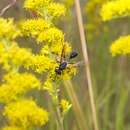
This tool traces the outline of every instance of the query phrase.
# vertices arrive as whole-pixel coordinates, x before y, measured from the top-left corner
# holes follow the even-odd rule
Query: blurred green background
[[[129,34],[130,32],[130,19],[126,18],[113,20],[106,23],[103,23],[100,19],[99,12],[101,7],[100,3],[93,4],[94,0],[80,0],[82,12],[84,23],[84,27],[86,35],[88,49],[89,55],[92,78],[92,81],[94,93],[94,97],[96,104],[97,115],[99,126],[99,130],[130,130],[130,68],[130,57],[118,56],[120,57],[112,57],[109,50],[112,41],[122,35]],[[68,82],[62,84],[62,96],[67,98],[72,102],[73,106],[69,112],[65,119],[65,130],[94,130],[93,126],[92,115],[89,96],[88,92],[87,81],[85,75],[85,70],[83,65],[78,68],[78,74],[72,79],[72,83]],[[79,55],[77,61],[83,60],[79,34],[75,11],[75,7],[72,0],[56,0],[65,4],[67,8],[67,12],[66,16],[61,18],[59,21],[55,21],[55,24],[65,32],[66,39],[72,43],[73,49],[78,51]],[[13,17],[17,20],[28,17],[27,13],[22,7],[23,0],[18,0],[17,4],[11,8],[5,13],[3,17]],[[32,95],[37,98],[39,104],[48,107],[49,111],[53,114],[53,110],[48,95],[43,92],[31,92]],[[56,119],[52,115],[50,121],[46,127],[39,129],[42,130],[44,129],[49,130],[55,130],[56,128],[54,120]],[[23,40],[20,42],[23,42],[22,46],[26,47],[30,47],[37,50],[38,47],[30,41]],[[0,9],[6,6],[9,2],[9,0],[0,0]],[[1,116],[0,121],[0,127],[5,122]]]

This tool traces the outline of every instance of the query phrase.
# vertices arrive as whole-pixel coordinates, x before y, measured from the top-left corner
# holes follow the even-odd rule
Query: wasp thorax
[[[59,67],[60,70],[64,70],[67,66],[67,62],[64,62],[60,64]]]

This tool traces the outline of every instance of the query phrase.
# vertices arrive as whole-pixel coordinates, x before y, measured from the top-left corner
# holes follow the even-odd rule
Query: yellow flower
[[[58,42],[60,43],[56,42],[58,43],[52,44],[50,47],[47,43],[41,50],[40,53],[43,55],[49,56],[50,53],[55,54],[58,56],[61,56],[62,51],[63,47],[63,45],[65,45],[64,50],[66,57],[69,53],[70,55],[70,53],[72,50],[71,45],[70,47],[70,43],[66,42],[64,43]]]
[[[0,51],[1,49],[0,56],[0,64],[2,64],[4,69],[8,70],[12,68],[12,67],[16,67],[16,68],[20,66],[26,66],[26,67],[30,65],[33,57],[33,54],[32,54],[30,49],[20,48],[17,44],[16,42],[12,42],[8,43],[4,42],[6,43],[0,43],[3,45],[0,45]],[[11,45],[8,45],[9,44]]]
[[[39,73],[47,72],[53,67],[54,61],[50,58],[46,56],[42,55],[38,55],[34,56],[34,57],[31,64],[30,64],[29,68],[31,68],[35,71]]]
[[[51,79],[47,78],[47,79],[43,85],[43,89],[48,91],[50,95],[54,94],[54,90],[53,81]]]
[[[3,128],[1,129],[3,130],[25,130],[23,128],[14,126],[7,126]]]
[[[13,44],[10,49],[8,53],[7,51],[8,55],[8,60],[10,60],[11,61],[12,59],[12,63],[16,66],[25,65],[31,64],[30,63],[33,57],[33,55],[30,49],[22,48],[17,45],[18,44],[13,43]]]
[[[4,103],[8,103],[12,101],[18,100],[20,98],[26,93],[31,90],[36,88],[39,89],[41,85],[39,80],[33,75],[29,73],[15,73],[11,72],[9,73],[6,75],[5,75],[3,79],[4,82],[5,83],[0,86],[0,102]]]
[[[40,88],[40,82],[33,74],[29,73],[15,73],[11,72],[9,73],[3,77],[3,79],[6,83],[7,84],[11,86],[19,86],[19,89],[23,90],[22,89],[24,90],[22,91],[28,91],[30,89],[36,88]]]
[[[60,43],[56,42],[58,43],[52,44],[51,48],[51,52],[60,56],[63,48],[63,45],[65,45],[64,49],[65,55],[67,55],[71,52],[72,48],[71,49],[70,43],[66,42],[63,43],[59,42]]]
[[[38,42],[52,43],[55,44],[55,43],[59,43],[60,41],[60,43],[64,41],[64,35],[62,31],[54,27],[52,28],[50,28],[40,34],[37,40],[38,40]]]
[[[123,36],[118,39],[112,43],[111,47],[110,48],[110,52],[111,52],[113,56],[120,55],[129,55],[130,53],[130,35],[126,36]]]
[[[17,69],[21,66],[22,66],[27,69],[32,69],[37,72],[40,73],[46,72],[51,69],[54,64],[55,64],[55,60],[54,58],[50,58],[49,56],[50,54],[50,50],[51,49],[47,50],[46,49],[46,53],[48,52],[49,55],[47,56],[44,51],[44,55],[43,52],[40,54],[34,55],[30,50],[30,49],[21,48],[16,44],[18,43],[13,42],[11,46],[8,49],[8,51],[3,45],[2,43],[0,46],[0,64],[2,64],[4,69],[8,70],[16,68]],[[43,49],[41,50],[43,51]]]
[[[50,47],[47,43],[46,45],[43,45],[45,46],[41,48],[40,53],[41,55],[48,56],[50,55]]]
[[[63,48],[64,43],[65,45],[64,49],[65,51],[65,55],[68,55],[71,51],[72,49],[70,43],[66,42],[62,43],[60,42],[56,42],[58,43],[55,43],[51,45],[45,44],[43,48],[41,49],[40,53],[43,55],[49,56],[51,54],[49,53],[56,54],[58,56],[60,56]]]
[[[59,17],[63,15],[65,15],[66,9],[64,6],[64,5],[57,3],[50,3],[48,7],[48,11],[49,15],[53,16],[54,17]]]
[[[130,3],[130,0],[124,0],[126,1],[122,0],[116,0],[114,1],[110,1],[104,4],[102,8],[100,14],[101,12],[101,16],[103,20],[104,21],[111,20],[111,19],[120,17],[129,16],[130,14],[130,5],[129,7]]]
[[[9,18],[11,19],[8,19],[0,18],[0,39],[3,38],[10,39],[14,39],[21,34],[17,27],[14,25],[14,23],[13,19]]]
[[[66,9],[62,4],[54,3],[53,0],[25,0],[24,4],[24,8],[31,12],[29,13],[34,13],[36,17],[33,19],[24,20],[19,22],[17,27],[14,23],[12,19],[6,19],[0,18],[0,29],[1,27],[0,36],[0,65],[5,69],[2,77],[2,81],[0,85],[0,102],[4,105],[2,113],[5,118],[7,125],[1,130],[29,130],[34,129],[40,127],[40,128],[47,123],[49,119],[49,115],[47,111],[43,108],[39,107],[34,100],[29,98],[29,92],[34,89],[43,89],[48,91],[52,98],[54,104],[61,108],[63,116],[70,108],[72,106],[66,100],[62,100],[59,104],[58,98],[59,86],[52,86],[59,83],[59,81],[66,80],[70,79],[75,74],[77,69],[72,65],[68,65],[66,69],[64,70],[62,74],[57,76],[55,70],[59,63],[57,59],[60,58],[64,44],[65,54],[66,55],[70,54],[71,48],[69,43],[65,42],[64,37],[64,33],[60,29],[56,28],[52,22],[52,19],[59,17],[65,14]],[[34,54],[31,49],[25,48],[20,47],[18,43],[14,40],[19,36],[22,36],[22,38],[28,37],[31,38],[37,42],[42,44],[40,50]],[[38,76],[42,75],[46,78],[44,83],[32,74],[28,72],[35,72],[39,73]]]
[[[6,116],[9,121],[9,124],[19,126],[26,128],[32,127],[35,126],[40,126],[45,125],[48,121],[49,120],[48,117],[48,112],[42,108],[38,107],[36,103],[32,100],[26,99],[22,100],[19,100],[21,101],[11,103],[6,106],[4,112],[4,116]]]
[[[4,65],[5,68],[9,68],[9,66],[7,62],[8,53],[7,55],[6,52],[3,42],[0,42],[0,64]]]
[[[38,34],[44,31],[50,27],[50,24],[45,21],[44,19],[40,18],[37,19],[31,19],[24,21],[22,21],[20,25],[23,35],[27,36],[31,36],[34,37],[38,35],[40,35]]]
[[[30,9],[33,10],[37,10],[41,9],[45,6],[46,6],[51,2],[54,0],[25,0],[24,4],[24,8]]]
[[[46,9],[49,3],[53,1],[54,0],[25,0],[24,7],[24,8],[35,11],[36,12],[40,15],[42,16],[45,15],[46,11]]]
[[[77,68],[72,65],[68,65],[68,66],[63,72],[61,76],[61,79],[64,80],[69,80],[74,76],[77,74]]]
[[[72,65],[69,64],[66,69],[63,70],[61,74],[62,75],[57,75],[55,71],[56,67],[60,66],[57,64],[55,64],[54,68],[49,72],[49,76],[52,81],[63,81],[73,79],[71,78],[77,74],[77,68]]]
[[[61,108],[62,112],[63,115],[67,113],[65,112],[69,112],[68,111],[71,107],[72,106],[67,100],[63,99],[62,99],[60,103]]]
[[[85,26],[86,31],[88,32],[87,36],[88,36],[89,43],[90,43],[98,37],[100,37],[98,36],[103,34],[101,33],[108,32],[104,29],[107,28],[104,26],[107,26],[102,24],[102,20],[100,16],[99,17],[99,12],[101,11],[99,11],[103,4],[107,2],[105,1],[109,1],[107,0],[88,0],[86,3],[86,9],[85,7],[86,11],[86,15],[88,20],[87,19],[87,24]]]

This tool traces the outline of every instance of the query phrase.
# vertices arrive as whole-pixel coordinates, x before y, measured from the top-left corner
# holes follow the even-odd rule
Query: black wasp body
[[[59,65],[55,70],[56,74],[61,75],[64,69],[65,70],[67,68],[68,62],[67,61],[63,61],[61,60]],[[70,54],[69,59],[71,59],[75,58],[78,54],[76,51],[72,51],[74,52],[70,52],[72,53]],[[61,58],[62,60],[64,56],[63,55],[64,51],[63,53],[64,50],[62,50],[62,53]],[[64,48],[63,47],[63,49],[64,49]]]
[[[64,69],[66,69],[68,63],[66,62],[62,62],[59,66],[59,67],[55,69],[55,71],[58,75],[62,75],[61,74]]]
[[[64,70],[67,66],[68,63],[66,62],[62,62],[59,66],[60,71],[61,70]]]

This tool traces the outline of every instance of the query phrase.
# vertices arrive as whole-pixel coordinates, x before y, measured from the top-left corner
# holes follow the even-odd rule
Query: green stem
[[[60,108],[60,101],[59,92],[56,86],[55,87],[55,92],[54,97],[55,97],[53,101],[53,102],[55,106],[57,118],[57,130],[64,130],[63,119],[63,118]]]
[[[58,124],[58,129],[60,130],[64,130],[63,122],[63,118],[60,111],[59,107],[57,107],[56,112],[57,112]]]

